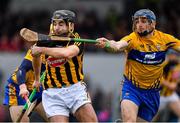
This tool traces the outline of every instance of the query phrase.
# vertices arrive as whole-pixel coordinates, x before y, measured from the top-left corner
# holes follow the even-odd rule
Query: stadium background
[[[10,121],[9,115],[6,109],[2,105],[4,86],[8,77],[20,63],[26,51],[32,45],[23,41],[19,36],[19,30],[24,27],[43,33],[48,34],[51,15],[56,9],[67,9],[74,10],[77,15],[76,31],[84,38],[95,39],[102,36],[109,39],[120,40],[124,36],[130,33],[132,24],[131,19],[132,16],[135,11],[142,8],[148,8],[154,11],[157,17],[157,28],[178,38],[180,38],[180,0],[30,0],[1,0],[0,3],[0,85],[1,83],[0,90],[1,95],[0,98],[0,121]],[[99,119],[99,121],[114,121],[119,118],[119,97],[121,85],[122,74],[124,63],[124,54],[122,53],[115,54],[107,53],[107,51],[97,48],[92,45],[87,45],[85,50],[84,69],[85,77],[91,93],[93,104]],[[167,120],[173,120],[173,113],[171,118],[168,114]]]

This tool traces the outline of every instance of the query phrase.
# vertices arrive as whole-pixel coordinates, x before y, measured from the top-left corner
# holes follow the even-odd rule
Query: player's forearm
[[[113,40],[112,40],[108,42],[109,44],[109,46],[105,46],[111,50],[116,52],[124,50],[128,45],[128,43],[124,41],[117,42]]]
[[[32,63],[35,77],[35,81],[39,81],[40,79],[41,63],[41,57],[39,56],[35,56],[37,57],[33,57],[33,59]]]
[[[75,46],[71,45],[73,46],[70,46],[66,48],[54,48],[42,47],[41,52],[42,53],[50,56],[60,58],[58,57],[65,58],[71,58],[77,55],[79,51],[79,49]]]

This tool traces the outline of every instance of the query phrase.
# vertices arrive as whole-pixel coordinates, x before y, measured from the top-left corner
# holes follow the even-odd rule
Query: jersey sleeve
[[[28,71],[33,69],[32,64],[32,59],[31,50],[28,50],[22,62],[21,63],[21,64],[18,69],[17,74],[17,80],[18,84],[20,84],[25,83],[26,79],[26,74]]]
[[[171,48],[175,50],[177,50],[179,48],[180,50],[180,40],[171,35],[167,34],[165,34],[166,46],[168,49]]]
[[[32,61],[32,57],[33,58],[31,54],[31,50],[28,50],[24,58],[25,59],[30,60],[28,61]]]
[[[128,45],[126,49],[126,51],[131,49],[132,42],[133,40],[132,41],[133,37],[133,33],[131,33],[131,34],[124,37],[119,41],[125,41],[129,44]]]
[[[32,66],[32,62],[30,60],[26,59],[24,59],[18,69],[17,74],[17,81],[19,85],[23,83],[25,83],[26,79],[26,74],[28,71],[33,69]]]
[[[76,45],[78,47],[80,51],[78,55],[82,54],[84,50],[84,43],[82,42],[71,42],[72,45]],[[77,33],[75,33],[74,36],[74,38],[80,38],[79,34]]]
[[[81,54],[84,50],[84,43],[79,42],[75,42],[74,45],[76,45],[79,49],[80,50],[79,54]]]

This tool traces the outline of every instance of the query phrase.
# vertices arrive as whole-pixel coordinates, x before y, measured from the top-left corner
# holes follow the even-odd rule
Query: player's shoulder
[[[128,37],[135,38],[137,35],[135,32],[131,32],[131,33],[126,36]]]
[[[155,32],[154,32],[157,37],[161,38],[165,38],[172,37],[172,35],[161,31],[159,30],[155,30]]]
[[[32,61],[31,49],[29,49],[26,54],[24,58],[25,59]]]
[[[133,32],[123,37],[121,40],[125,40],[125,41],[134,39],[135,37],[136,39],[136,34]]]

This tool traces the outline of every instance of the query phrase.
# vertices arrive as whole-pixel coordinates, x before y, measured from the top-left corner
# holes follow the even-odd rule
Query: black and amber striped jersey
[[[159,88],[162,80],[163,72],[163,67],[167,64],[163,61],[165,61],[166,51],[170,48],[171,48],[175,49],[180,47],[180,40],[179,40],[174,37],[170,35],[157,30],[155,30],[153,36],[147,39],[147,38],[140,37],[139,35],[134,32],[120,40],[126,41],[129,43],[128,46],[125,51],[127,54],[127,58],[124,75],[128,79],[136,86],[140,88],[146,89]]]
[[[165,81],[169,83],[176,83],[180,82],[180,64],[176,61],[169,61],[165,67],[164,68],[164,80],[162,81]],[[161,96],[169,96],[173,94],[174,90],[170,89],[166,86],[162,85],[162,88],[160,92]]]
[[[73,42],[69,41],[71,42],[61,42],[59,45],[59,42],[55,43],[52,43],[53,47],[66,47],[70,45],[76,45],[79,47],[80,51],[78,55],[70,59],[62,58],[55,58],[51,56],[46,56],[46,73],[44,81],[44,87],[45,89],[50,88],[59,88],[71,85],[83,80],[84,79],[83,68],[83,61],[84,47],[84,43]]]
[[[33,88],[32,85],[34,81],[34,73],[32,63],[32,59],[31,50],[28,50],[28,51],[25,56],[22,62],[21,61],[21,65],[18,67],[16,69],[13,73],[9,78],[7,81],[9,82],[7,83],[12,83],[18,85],[23,84],[21,83],[25,83],[29,91],[30,89],[30,92]],[[41,70],[43,71],[45,70],[45,66],[43,63],[42,66]]]

